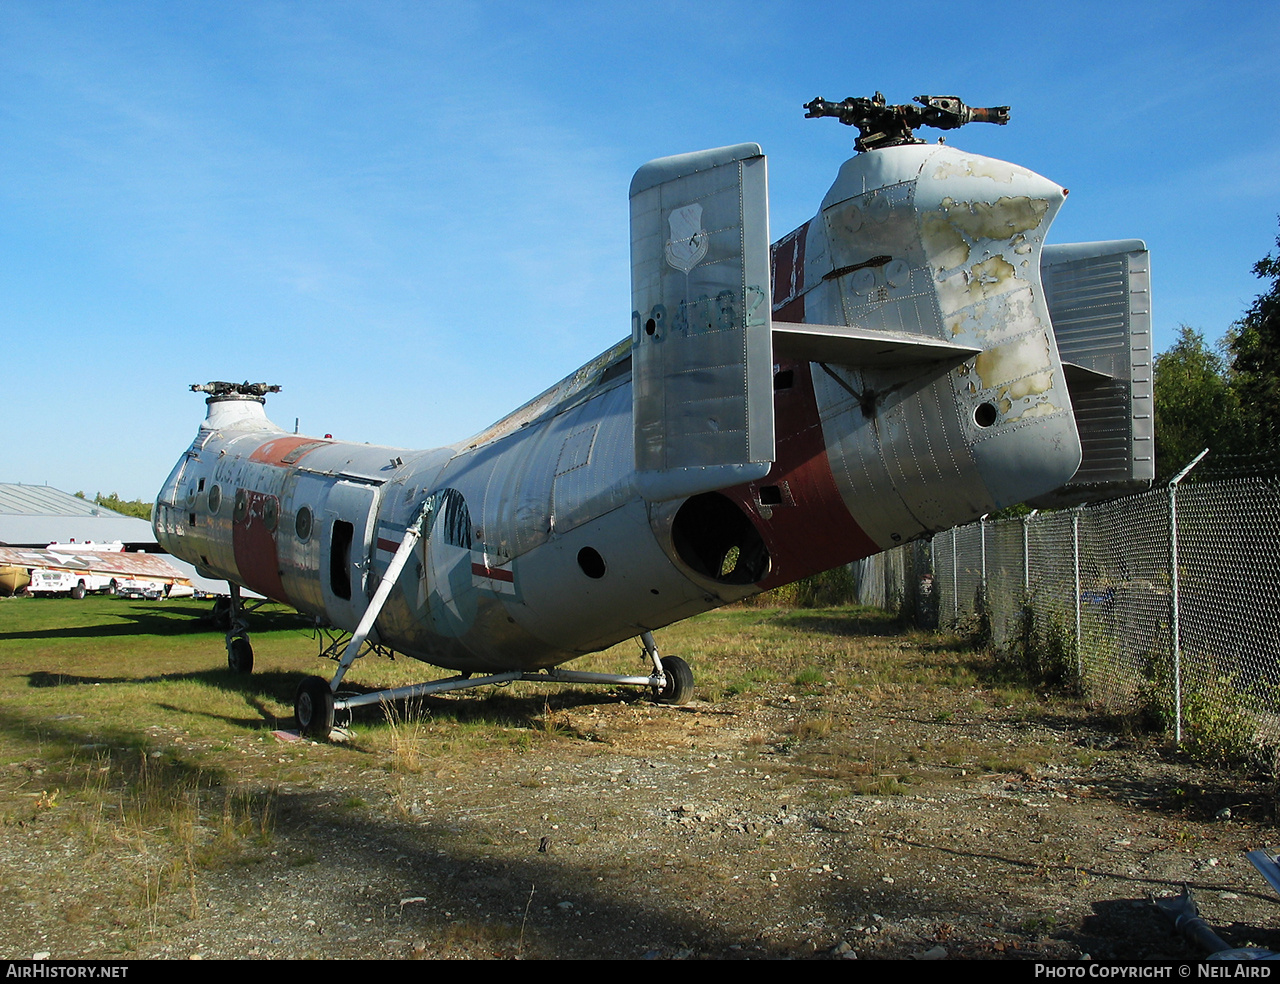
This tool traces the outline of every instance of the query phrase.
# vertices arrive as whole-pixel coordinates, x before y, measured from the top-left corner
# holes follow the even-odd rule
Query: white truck
[[[78,600],[91,593],[103,593],[114,594],[117,586],[117,577],[111,574],[87,569],[75,561],[84,561],[83,554],[123,553],[125,545],[120,541],[98,543],[91,541],[80,543],[73,541],[69,543],[50,543],[46,549],[49,553],[65,558],[68,562],[67,567],[45,568],[33,567],[31,571],[31,581],[27,589],[30,594],[67,595]]]
[[[68,595],[73,598],[82,599],[88,594],[102,592],[110,593],[113,589],[113,578],[109,575],[82,570],[70,570],[34,568],[31,571],[31,581],[26,590],[31,594]]]

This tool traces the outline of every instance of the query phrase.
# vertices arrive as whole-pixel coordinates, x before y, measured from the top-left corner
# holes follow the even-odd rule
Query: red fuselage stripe
[[[245,585],[251,589],[277,601],[288,603],[289,599],[283,587],[274,531],[268,527],[266,520],[266,502],[276,497],[246,490],[247,506],[242,517],[232,521],[232,542],[236,567]],[[278,516],[278,499],[274,505]]]
[[[514,576],[512,571],[499,568],[491,568],[479,563],[472,563],[472,571],[473,575],[510,583],[514,583]]]
[[[251,461],[285,467],[295,464],[298,459],[311,451],[324,446],[329,442],[319,441],[312,437],[307,437],[290,435],[271,440],[258,447],[250,456]],[[314,447],[306,448],[288,461],[282,460],[305,445],[312,445]]]

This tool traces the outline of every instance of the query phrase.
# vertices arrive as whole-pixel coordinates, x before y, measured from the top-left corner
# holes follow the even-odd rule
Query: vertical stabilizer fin
[[[762,478],[774,459],[770,274],[766,160],[758,145],[750,143],[654,160],[637,170],[630,189],[631,222],[633,390],[637,481],[644,498],[655,501],[679,498]]]

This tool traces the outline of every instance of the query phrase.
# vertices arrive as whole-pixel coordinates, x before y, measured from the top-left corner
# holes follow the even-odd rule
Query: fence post
[[[1036,509],[1023,518],[1023,585],[1024,593],[1029,599],[1030,593],[1030,570],[1029,547],[1029,523],[1039,511]]]
[[[1171,599],[1171,657],[1173,662],[1175,694],[1175,742],[1180,745],[1182,740],[1181,648],[1180,644],[1179,571],[1176,496],[1177,487],[1182,480],[1209,452],[1206,447],[1188,465],[1171,480],[1168,487],[1169,499],[1169,523],[1171,579],[1170,583]]]
[[[979,519],[980,537],[980,560],[981,564],[979,594],[980,604],[979,616],[986,614],[986,624],[990,629],[991,640],[995,640],[995,631],[992,624],[991,609],[988,591],[988,578],[986,540],[986,526],[987,514],[983,514]]]
[[[951,530],[951,543],[952,575],[951,588],[953,612],[952,617],[953,623],[959,620],[958,567],[957,556],[957,529],[953,526]]]
[[[1080,507],[1076,507],[1072,512],[1072,539],[1073,551],[1075,636],[1077,653],[1077,680],[1083,684],[1082,624],[1079,528]]]
[[[933,606],[937,605],[938,622],[940,622],[941,611],[938,593],[941,587],[937,576],[936,553],[936,536],[931,536],[929,541],[928,572],[930,576],[930,584],[933,595],[929,603],[928,621],[933,623]],[[940,624],[935,624],[922,627],[940,628]]]
[[[985,605],[987,589],[987,559],[985,525],[986,527],[987,514],[983,514],[979,519],[980,531],[981,578],[980,581],[980,589]]]

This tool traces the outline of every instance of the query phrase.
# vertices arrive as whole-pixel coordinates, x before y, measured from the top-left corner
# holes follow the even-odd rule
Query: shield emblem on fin
[[[666,260],[673,267],[687,274],[706,256],[709,243],[709,235],[702,225],[702,206],[698,204],[690,204],[674,210],[668,216],[671,233],[671,237],[665,247]]]

